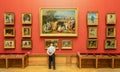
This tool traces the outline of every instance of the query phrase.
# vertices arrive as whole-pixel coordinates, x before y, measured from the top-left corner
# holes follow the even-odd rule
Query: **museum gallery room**
[[[120,24],[120,19],[119,21],[120,15],[120,8],[119,6],[120,0],[1,0],[0,3],[0,58],[0,72],[120,72]]]

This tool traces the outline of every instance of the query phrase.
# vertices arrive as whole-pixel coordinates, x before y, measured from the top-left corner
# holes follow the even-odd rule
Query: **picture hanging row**
[[[4,24],[7,25],[14,25],[15,23],[15,16],[14,12],[5,12],[4,15]],[[22,16],[22,24],[32,24],[32,14],[30,13],[23,13]]]
[[[4,48],[7,49],[15,49],[16,45],[15,43],[15,39],[5,39],[4,42]],[[24,49],[32,49],[32,40],[30,39],[22,39],[21,42],[21,48]],[[52,42],[53,44],[56,48],[57,50],[59,47],[59,40],[57,39],[45,39],[45,49],[47,49],[50,45]],[[72,40],[62,40],[62,49],[72,49]]]
[[[4,48],[7,49],[14,49],[16,46],[15,39],[5,39],[4,42]],[[21,42],[21,48],[26,49],[31,49],[32,47],[32,40],[30,39],[23,39]]]
[[[99,20],[98,16],[98,12],[88,12],[87,17],[87,24],[90,25],[98,25],[98,18]],[[107,25],[111,25],[116,24],[116,14],[114,13],[107,13],[106,18],[106,23]]]
[[[116,49],[117,42],[116,39],[106,39],[104,43],[105,44],[104,47],[106,49]],[[87,48],[90,49],[97,49],[98,47],[98,40],[96,39],[88,39],[87,42]]]
[[[15,37],[15,28],[13,27],[5,27],[4,30],[4,37]],[[23,26],[22,29],[22,37],[31,37],[31,26]]]
[[[105,49],[116,49],[117,44],[116,39],[106,39],[105,42]],[[15,44],[15,39],[5,39],[4,42],[4,48],[7,49],[14,49],[16,45]],[[56,48],[57,50],[59,47],[59,40],[57,39],[45,39],[45,49],[47,49],[52,42],[53,44]],[[96,39],[88,39],[87,42],[87,48],[90,49],[94,49],[98,48],[98,40]],[[32,40],[30,39],[23,39],[21,42],[21,47],[24,49],[31,49],[32,47]],[[62,44],[61,42],[62,46],[62,49],[72,49],[72,40],[62,40]]]
[[[40,36],[43,37],[77,37],[78,33],[78,12],[77,8],[41,8],[40,11]],[[99,23],[99,16],[97,10],[95,13],[95,11],[93,12],[88,12],[87,15],[87,19],[88,33],[87,48],[90,49],[96,49],[98,46],[98,29],[97,27]],[[4,31],[4,37],[6,37],[5,41],[4,42],[4,47],[7,48],[15,48],[15,40],[13,39],[9,39],[9,37],[15,37],[15,28],[13,27],[15,23],[15,16],[14,12],[5,12],[4,15],[4,22],[5,26]],[[105,45],[105,49],[116,49],[116,38],[115,40],[116,34],[116,29],[114,25],[116,24],[116,14],[114,13],[107,13],[105,20],[106,22],[107,27],[106,28],[106,36]],[[32,48],[32,43],[31,39],[23,39],[26,37],[30,38],[31,36],[32,38],[32,27],[30,26],[32,23],[32,14],[30,13],[22,13],[21,15],[22,21],[21,21],[23,26],[22,27],[22,37],[23,37],[21,45],[22,48]],[[57,50],[59,48],[58,39],[45,39],[45,49],[47,49],[47,48],[51,42],[55,45]],[[62,43],[62,49],[72,49],[72,40],[62,40],[61,45]]]
[[[45,39],[45,49],[46,49],[50,46],[51,42],[55,47],[57,50],[59,47],[59,40],[57,39]],[[62,49],[72,49],[72,40],[66,39],[68,40],[62,40]]]
[[[65,37],[77,37],[78,33],[77,31],[78,29],[78,12],[77,8],[41,8],[40,11],[40,36],[46,37],[50,36],[49,37],[57,36],[62,37],[64,36]],[[92,25],[98,25],[98,21],[99,17],[97,10],[95,13],[95,11],[93,12],[88,12],[87,15],[87,24],[91,26]],[[15,23],[15,16],[14,12],[5,12],[4,15],[4,24],[7,25],[14,25]],[[23,21],[21,21],[23,25],[24,25],[28,24],[26,25],[32,24],[32,14],[30,13],[22,13],[22,17],[21,15],[22,20]],[[106,18],[106,23],[107,25],[111,25],[116,24],[116,14],[114,13],[107,13]]]

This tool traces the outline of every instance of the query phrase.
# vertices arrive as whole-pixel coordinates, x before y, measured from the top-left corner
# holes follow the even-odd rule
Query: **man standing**
[[[51,69],[51,62],[53,66],[54,71],[55,69],[55,48],[52,43],[51,43],[47,50],[47,54],[49,55],[49,69]]]

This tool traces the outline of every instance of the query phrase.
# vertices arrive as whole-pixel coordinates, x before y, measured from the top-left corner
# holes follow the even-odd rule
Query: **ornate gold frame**
[[[4,42],[4,48],[7,49],[14,49],[15,47],[15,40],[13,39],[5,39]],[[12,44],[13,42],[13,46]]]
[[[62,40],[62,49],[72,49],[72,40]]]
[[[22,16],[22,24],[32,24],[32,14],[30,13],[23,13]]]
[[[31,30],[31,26],[23,26],[22,29],[22,37],[31,37],[32,33]],[[26,29],[26,30],[25,31],[25,29]]]
[[[56,37],[54,36],[61,37],[77,37],[77,36],[78,32],[77,34],[78,27],[77,29],[78,25],[77,27],[78,23],[78,17],[77,8],[41,8],[40,11],[40,36],[43,37]],[[71,15],[71,19],[75,21],[74,22],[73,26],[75,27],[71,28],[69,26],[69,29],[67,28],[67,23],[66,26],[66,27],[63,28],[63,23],[65,23],[65,22],[68,23],[68,21],[70,18],[67,17],[67,15]],[[51,24],[51,27],[46,26],[47,24]],[[56,13],[57,14],[55,18],[55,13],[54,12],[56,12]],[[57,13],[60,13],[59,16]],[[52,16],[52,18],[48,17],[51,16]],[[72,17],[73,15],[73,19]]]

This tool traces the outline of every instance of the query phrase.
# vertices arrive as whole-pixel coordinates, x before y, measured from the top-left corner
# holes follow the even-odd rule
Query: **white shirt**
[[[51,55],[55,53],[55,47],[51,45],[52,46],[48,47],[47,52],[47,54],[51,56]]]

